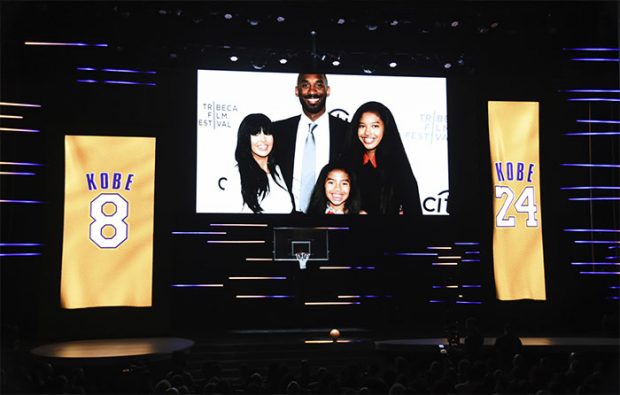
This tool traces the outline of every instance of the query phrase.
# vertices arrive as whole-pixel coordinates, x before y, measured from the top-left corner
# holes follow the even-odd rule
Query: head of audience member
[[[329,163],[321,170],[312,194],[310,204],[308,209],[308,213],[317,215],[326,213],[339,214],[355,214],[359,213],[360,207],[360,194],[355,173],[342,163]]]
[[[325,74],[305,72],[298,75],[297,82],[295,89],[295,95],[299,98],[304,114],[313,121],[314,121],[326,112],[326,102],[327,98],[330,94],[330,88]]]

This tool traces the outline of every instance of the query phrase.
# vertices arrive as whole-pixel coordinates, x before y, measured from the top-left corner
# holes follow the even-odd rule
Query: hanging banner
[[[494,191],[494,221],[493,250],[494,272],[498,300],[514,300],[523,299],[546,300],[541,213],[539,150],[539,102],[503,102],[489,101],[488,109],[490,149]]]
[[[155,150],[155,138],[142,137],[72,136],[65,136],[65,187],[64,226],[61,283],[61,304],[63,308],[77,308],[121,306],[149,307],[152,303],[152,274]]]

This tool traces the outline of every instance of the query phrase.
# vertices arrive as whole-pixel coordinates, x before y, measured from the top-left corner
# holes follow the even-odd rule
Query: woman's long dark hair
[[[328,201],[325,190],[325,182],[328,174],[333,170],[341,170],[348,174],[350,182],[350,189],[349,196],[345,204],[345,214],[358,214],[360,210],[360,193],[356,175],[344,162],[331,162],[322,168],[312,193],[310,203],[307,212],[308,214],[317,215],[325,214]]]
[[[410,196],[409,202],[411,207],[403,207],[407,214],[421,215],[418,187],[407,157],[405,149],[392,112],[382,103],[371,101],[361,105],[354,114],[351,121],[348,135],[345,140],[344,159],[353,169],[359,169],[362,165],[365,148],[358,138],[358,125],[363,114],[368,112],[377,114],[384,124],[384,133],[382,139],[375,152],[375,156],[380,180],[379,191],[379,210],[377,214],[397,214],[401,208],[404,190],[410,188],[409,195],[417,195],[417,203],[415,196]]]
[[[265,134],[272,134],[272,121],[264,114],[257,113],[247,115],[242,121],[238,130],[235,157],[239,168],[241,183],[241,191],[244,202],[254,213],[259,213],[263,211],[259,203],[269,191],[269,182],[267,174],[259,165],[252,155],[251,144],[251,135],[255,135],[262,130]],[[276,171],[276,165],[273,154],[268,156],[267,166],[272,177],[275,182],[280,185]]]

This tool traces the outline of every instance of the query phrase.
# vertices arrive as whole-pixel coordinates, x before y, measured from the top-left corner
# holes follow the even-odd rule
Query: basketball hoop
[[[310,256],[310,253],[306,252],[296,252],[295,255],[296,258],[299,263],[299,266],[301,270],[307,269],[306,268],[306,264]]]

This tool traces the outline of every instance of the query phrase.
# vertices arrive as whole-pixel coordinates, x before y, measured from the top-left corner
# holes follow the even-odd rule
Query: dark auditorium
[[[1,0],[0,5],[0,394],[334,394],[338,395],[397,394],[620,394],[620,0],[570,1],[406,0],[180,0]]]

